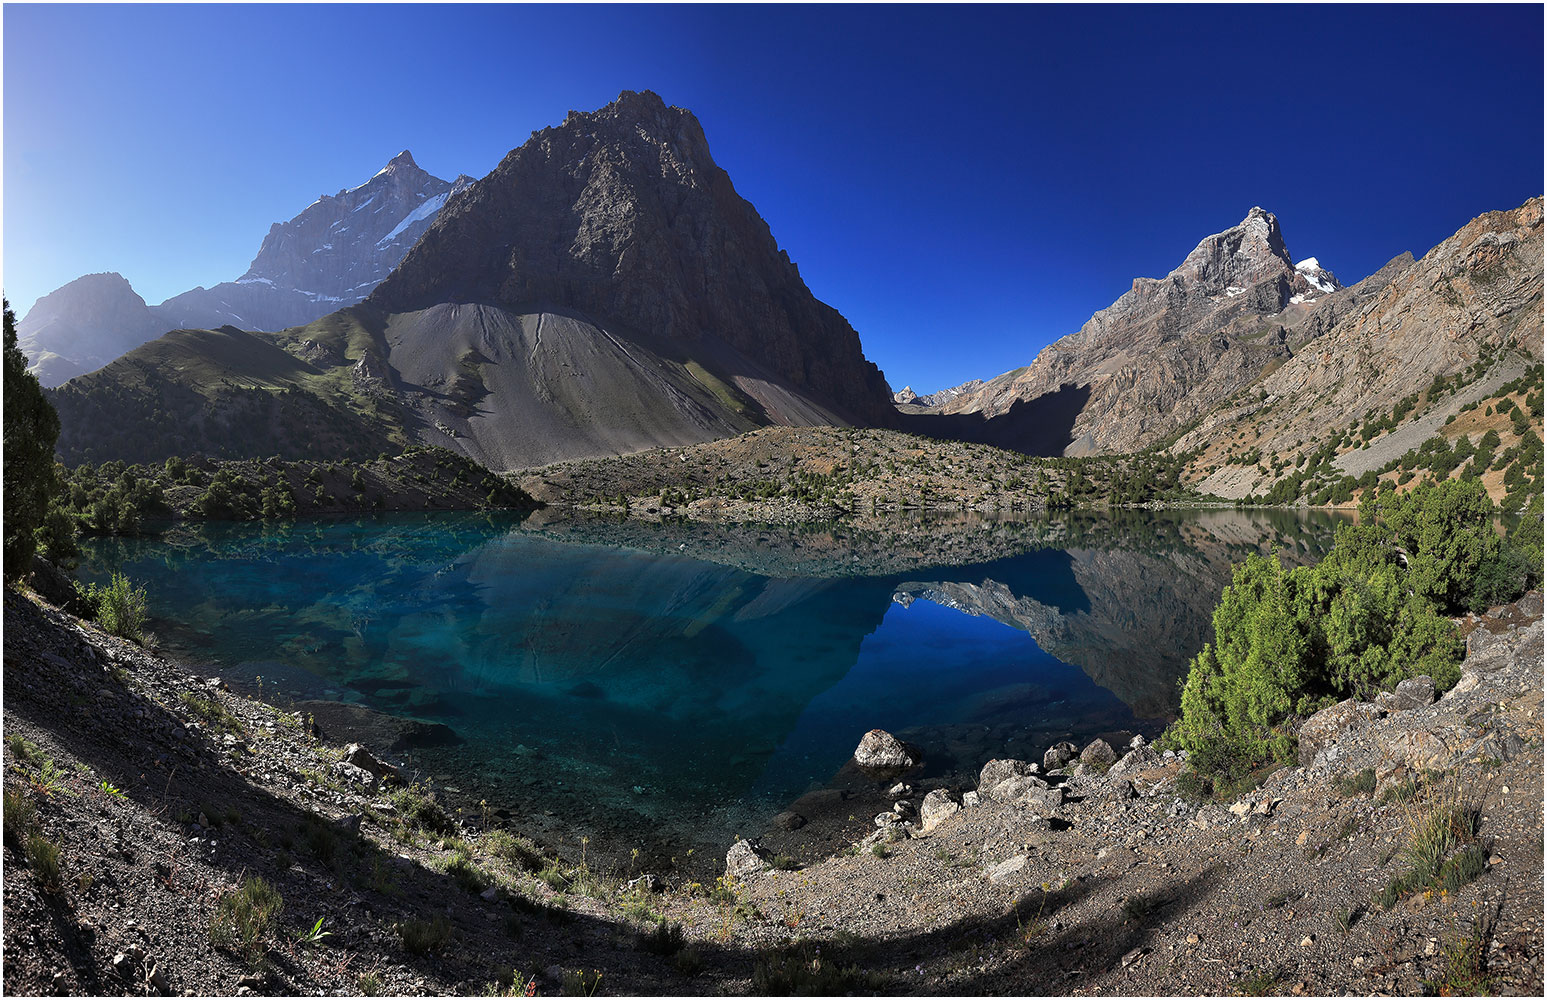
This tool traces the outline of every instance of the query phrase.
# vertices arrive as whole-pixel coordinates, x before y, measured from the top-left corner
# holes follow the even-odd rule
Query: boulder
[[[980,773],[978,784],[980,790],[990,789],[1008,779],[1035,775],[1039,771],[1036,764],[1024,761],[1011,759],[994,759],[985,764]]]
[[[1044,770],[1051,771],[1061,768],[1076,757],[1079,751],[1077,746],[1067,741],[1062,741],[1055,744],[1044,753],[1043,766]]]
[[[1299,731],[1299,761],[1302,766],[1310,766],[1324,750],[1335,744],[1344,733],[1367,726],[1384,713],[1376,704],[1349,699],[1317,712],[1304,722]]]
[[[1055,812],[1062,803],[1064,793],[1061,787],[1050,786],[1045,782],[1033,776],[1010,777],[988,789],[980,787],[979,794],[984,798],[1027,809],[1040,815],[1047,816]]]
[[[729,850],[726,857],[726,875],[735,879],[757,874],[768,867],[764,851],[756,844],[745,839],[739,839]]]
[[[773,817],[772,825],[782,830],[793,831],[805,825],[807,819],[795,812],[786,810]]]
[[[1426,674],[1400,681],[1393,692],[1395,706],[1394,710],[1401,711],[1424,707],[1433,703],[1436,696],[1436,689],[1432,678]]]
[[[1080,754],[1080,764],[1093,768],[1102,768],[1109,767],[1117,761],[1117,753],[1105,740],[1098,739],[1091,742]]]
[[[882,729],[872,729],[864,735],[853,755],[854,762],[861,767],[875,769],[896,769],[914,767],[921,761],[917,751]]]
[[[945,789],[936,789],[929,792],[923,800],[920,812],[923,832],[930,832],[951,816],[959,812],[962,808]]]
[[[351,743],[345,746],[344,761],[358,768],[364,769],[378,779],[396,779],[399,775],[398,768],[381,760],[359,743]]]

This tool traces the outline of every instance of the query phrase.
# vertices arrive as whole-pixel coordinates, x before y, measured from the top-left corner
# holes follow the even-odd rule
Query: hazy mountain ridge
[[[42,297],[18,324],[20,343],[44,387],[55,387],[73,376],[94,370],[159,335],[173,329],[214,329],[228,324],[246,330],[277,330],[308,323],[338,308],[358,303],[384,278],[431,223],[449,195],[471,182],[465,175],[450,183],[421,170],[406,149],[363,184],[321,197],[289,221],[274,223],[247,271],[236,280],[184,292],[151,307],[116,273],[83,276]]]

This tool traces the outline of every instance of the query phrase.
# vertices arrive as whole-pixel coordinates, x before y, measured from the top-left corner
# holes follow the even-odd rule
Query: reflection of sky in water
[[[291,526],[215,525],[168,539],[87,543],[82,575],[95,579],[118,567],[149,586],[153,629],[167,646],[241,684],[263,674],[265,694],[274,699],[331,698],[448,723],[468,741],[437,763],[444,771],[477,775],[492,800],[541,802],[580,792],[590,810],[616,808],[624,816],[708,818],[728,798],[771,810],[839,770],[866,729],[884,727],[922,744],[933,773],[973,774],[989,756],[1040,755],[1040,742],[1160,724],[1136,719],[1124,700],[1163,713],[1179,668],[1207,635],[1208,614],[1254,521],[1236,518],[1227,544],[1149,552],[1113,546],[1035,550],[992,562],[878,576],[778,579],[682,555],[559,541],[514,529],[512,521],[462,515],[416,515],[357,521],[300,522]],[[650,798],[617,800],[618,789],[650,788]],[[1144,521],[1129,517],[1123,529],[1144,539]],[[893,602],[900,587],[916,598],[909,607]]]

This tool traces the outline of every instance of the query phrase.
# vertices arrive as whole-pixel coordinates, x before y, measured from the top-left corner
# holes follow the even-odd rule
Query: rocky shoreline
[[[4,986],[9,993],[283,994],[471,994],[534,977],[538,993],[847,993],[926,994],[1417,993],[1439,989],[1468,974],[1498,993],[1542,992],[1542,613],[1539,593],[1462,625],[1470,634],[1461,684],[1430,704],[1420,689],[1380,703],[1345,703],[1312,719],[1303,731],[1301,767],[1281,770],[1235,802],[1189,800],[1180,759],[1144,743],[1054,747],[1039,761],[992,760],[972,788],[910,780],[905,760],[887,758],[871,780],[890,802],[847,850],[810,862],[737,844],[717,885],[669,870],[591,870],[583,856],[559,861],[503,830],[495,815],[453,815],[393,778],[390,733],[378,729],[365,747],[340,745],[365,730],[270,707],[23,594],[5,595],[6,791]],[[1388,909],[1380,895],[1402,871],[1414,826],[1449,795],[1473,811],[1472,842],[1486,863],[1463,884],[1399,892]],[[259,877],[285,900],[282,913],[246,954],[218,932],[241,888]],[[850,803],[796,803],[782,823],[797,838],[807,810]],[[58,847],[52,871],[32,838]]]

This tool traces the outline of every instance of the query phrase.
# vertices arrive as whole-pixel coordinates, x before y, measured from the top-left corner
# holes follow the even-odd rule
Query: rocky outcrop
[[[1290,357],[1290,343],[1305,336],[1299,329],[1326,322],[1326,315],[1339,307],[1322,301],[1340,291],[1335,278],[1312,257],[1296,265],[1289,255],[1276,216],[1254,207],[1240,224],[1204,239],[1175,270],[1162,279],[1137,278],[1128,292],[1094,316],[1078,331],[1045,348],[1028,367],[1009,372],[975,388],[959,386],[939,409],[946,414],[976,413],[988,418],[1006,417],[1014,407],[1069,388],[1086,388],[1090,394],[1070,420],[1068,455],[1138,450],[1171,434],[1254,379],[1270,361]]]
[[[490,303],[518,313],[552,306],[632,337],[642,337],[692,356],[702,344],[722,344],[852,420],[886,426],[895,421],[890,389],[877,368],[863,358],[858,335],[837,311],[815,299],[755,208],[737,194],[731,180],[714,161],[697,118],[648,92],[625,92],[613,103],[593,112],[571,112],[561,125],[543,129],[447,205],[432,227],[368,302],[388,313],[414,312],[445,303]],[[728,381],[745,372],[721,369],[715,372]]]
[[[1370,415],[1389,415],[1395,402],[1411,395],[1422,397],[1407,419],[1417,422],[1431,412],[1426,390],[1437,376],[1453,377],[1488,355],[1523,372],[1526,358],[1543,358],[1543,254],[1542,199],[1538,196],[1516,209],[1480,215],[1416,262],[1403,256],[1355,288],[1356,294],[1311,337],[1296,345],[1278,368],[1264,373],[1254,392],[1211,411],[1175,442],[1176,451],[1200,449],[1215,464],[1234,449],[1257,449],[1264,455],[1288,456]],[[1200,489],[1231,498],[1267,492],[1277,477],[1257,471],[1253,462],[1239,475],[1228,464],[1201,482]],[[1355,476],[1381,463],[1363,461],[1368,456],[1394,457],[1421,438],[1388,453],[1377,439],[1367,451],[1356,446],[1337,458],[1338,468]],[[1244,426],[1252,429],[1243,442],[1231,445]],[[1459,395],[1440,404],[1458,407],[1465,399]],[[1437,413],[1431,422],[1437,427],[1444,419]],[[1495,383],[1514,377],[1503,373]]]

